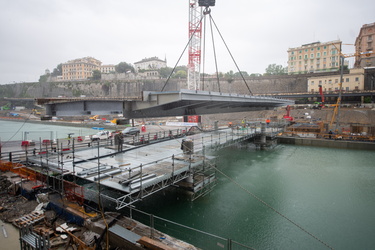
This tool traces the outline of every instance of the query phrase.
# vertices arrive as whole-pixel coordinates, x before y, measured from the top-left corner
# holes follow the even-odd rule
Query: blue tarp
[[[73,214],[62,207],[61,204],[57,204],[52,202],[49,202],[47,206],[47,210],[51,210],[55,211],[58,216],[62,217],[65,221],[69,223],[73,223],[79,225],[79,226],[83,226],[84,222],[84,220],[83,218]]]

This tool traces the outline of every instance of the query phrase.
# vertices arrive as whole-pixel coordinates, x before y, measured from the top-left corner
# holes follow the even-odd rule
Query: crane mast
[[[202,27],[202,21],[201,23],[202,15],[202,7],[198,5],[198,0],[189,0],[189,37],[188,58],[188,78],[187,76],[188,84],[188,89],[195,90],[200,89],[200,76],[201,54],[201,49]]]

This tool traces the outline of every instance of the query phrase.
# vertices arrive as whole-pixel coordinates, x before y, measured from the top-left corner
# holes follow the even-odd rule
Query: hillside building
[[[96,70],[100,70],[101,63],[102,62],[92,57],[85,57],[78,59],[72,60],[62,64],[62,76],[63,80],[71,81],[74,80],[85,80],[93,76],[93,71]]]
[[[342,43],[339,39],[335,41],[325,42],[326,43],[316,42],[302,45],[301,47],[291,48],[288,49],[288,74],[301,74],[319,72],[338,71],[341,65],[340,60],[340,54]]]
[[[135,62],[134,64],[136,73],[137,72],[141,70],[154,70],[162,68],[167,67],[167,63],[166,60],[162,60],[157,57],[153,57],[149,58],[146,58],[138,62]]]
[[[339,91],[340,75],[339,73],[336,75],[309,77],[307,85],[308,92],[319,92],[319,85],[322,85],[323,92],[335,92]],[[362,68],[358,68],[356,69],[351,69],[349,74],[344,74],[343,76],[342,91],[351,91],[364,90],[365,70]]]
[[[374,23],[366,24],[361,27],[358,37],[357,37],[355,42],[356,52],[356,56],[355,67],[375,67],[374,41],[375,39],[375,21]]]
[[[104,74],[115,73],[116,69],[115,70],[115,65],[101,65],[100,68],[101,73]]]

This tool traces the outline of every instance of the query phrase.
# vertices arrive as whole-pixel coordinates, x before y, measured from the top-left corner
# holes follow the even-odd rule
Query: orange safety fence
[[[68,181],[64,181],[64,192],[67,199],[72,202],[76,202],[81,205],[85,204],[84,203],[84,189],[83,187],[76,184]]]
[[[5,172],[6,171],[10,171],[17,174],[23,178],[32,181],[37,181],[46,182],[47,178],[47,176],[26,167],[22,164],[18,163],[14,163],[7,161],[0,161],[0,170]]]
[[[22,164],[18,163],[13,163],[8,161],[0,160],[0,170],[4,172],[9,171],[17,174],[23,178],[32,181],[40,181],[43,183],[47,183],[47,175],[38,172],[26,167]],[[78,204],[83,205],[84,201],[84,188],[72,182],[64,181],[64,193],[66,194],[66,198],[70,201],[80,203]]]

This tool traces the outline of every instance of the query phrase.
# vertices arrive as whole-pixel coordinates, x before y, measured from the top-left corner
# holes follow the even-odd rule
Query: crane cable
[[[171,77],[176,68],[182,57],[188,47],[194,36],[200,26],[201,25],[197,25],[197,26],[194,31],[190,38],[189,39],[186,45],[181,54],[174,67],[167,79],[162,89],[161,88],[161,92],[163,92]],[[202,16],[200,22],[198,23],[201,23],[204,16]]]
[[[330,249],[334,249],[329,244],[320,239],[316,236],[310,232],[308,231],[300,225],[295,222],[291,219],[286,216],[267,203],[257,196],[245,188],[240,184],[230,177],[220,170],[214,165],[211,166],[222,175],[225,177],[240,188],[267,207],[269,208],[282,217],[294,225],[298,228],[312,237]]]
[[[2,146],[4,146],[12,140],[14,136],[16,136],[21,129],[22,129],[29,119],[32,114],[31,112],[28,117],[25,119],[23,123],[20,127],[8,140],[3,143],[5,144],[0,144],[0,148]]]
[[[212,17],[212,16],[209,12],[210,19],[214,25],[224,44],[234,63],[245,84],[250,93],[250,95],[253,95],[252,91],[250,90],[249,86],[246,81],[235,60],[230,50],[221,33]]]

